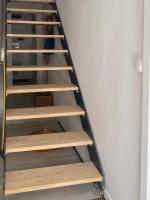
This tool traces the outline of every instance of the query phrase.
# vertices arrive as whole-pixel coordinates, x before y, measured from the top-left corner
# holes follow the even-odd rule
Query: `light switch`
[[[137,72],[142,73],[143,71],[143,61],[141,59],[137,59],[136,62],[136,68]]]

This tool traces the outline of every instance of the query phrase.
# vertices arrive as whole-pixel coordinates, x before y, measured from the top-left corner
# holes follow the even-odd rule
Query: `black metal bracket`
[[[103,181],[98,183],[96,183],[96,187],[99,192],[103,197],[104,192],[103,189],[105,184],[104,179],[104,175],[102,167],[99,156],[97,151],[96,144],[91,126],[87,112],[87,111],[83,98],[82,93],[80,88],[78,79],[76,73],[72,58],[69,48],[69,46],[66,37],[65,32],[63,28],[61,18],[57,6],[56,1],[53,5],[53,8],[57,10],[58,12],[56,16],[56,21],[57,21],[61,22],[61,26],[58,27],[58,33],[64,35],[64,39],[61,39],[62,48],[68,50],[68,54],[63,55],[65,56],[66,64],[73,67],[73,70],[68,72],[72,83],[78,86],[79,90],[78,92],[74,92],[74,94],[77,104],[81,106],[85,111],[86,115],[82,117],[82,116],[80,117],[83,130],[87,132],[87,133],[93,141],[94,144],[93,145],[88,147],[90,158],[97,168],[100,173],[103,177]]]
[[[74,150],[76,154],[80,161],[80,162],[84,162],[83,158],[82,158],[76,148],[77,147],[73,147]],[[66,131],[63,126],[61,122],[59,121],[57,121],[58,124],[63,132],[67,132]]]

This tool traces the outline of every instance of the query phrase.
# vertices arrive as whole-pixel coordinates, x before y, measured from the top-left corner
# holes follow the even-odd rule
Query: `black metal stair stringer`
[[[58,8],[56,2],[53,4],[53,8],[57,10],[56,21],[60,21],[61,22],[61,26],[58,27],[58,33],[64,35],[64,39],[61,39],[62,48],[64,49],[68,49],[68,54],[63,55],[65,56],[66,64],[73,67],[73,70],[69,72],[69,75],[72,83],[78,86],[79,90],[78,92],[74,92],[75,97],[77,104],[81,106],[85,111],[85,116],[82,116],[80,117],[83,130],[86,131],[93,141],[95,143],[91,146],[88,146],[88,149],[91,161],[93,162],[100,173],[103,177],[103,181],[100,183],[95,183],[96,188],[102,195],[103,197],[104,192],[103,190],[105,183],[104,173],[102,167],[100,160],[100,158],[97,151],[96,144],[94,137],[94,136],[89,119],[87,112],[87,110],[83,99],[83,95],[82,95],[78,79],[76,74],[75,69],[69,47],[66,37],[65,31],[64,31],[61,19]]]

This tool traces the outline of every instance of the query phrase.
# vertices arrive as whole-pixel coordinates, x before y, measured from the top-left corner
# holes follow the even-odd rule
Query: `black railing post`
[[[3,78],[3,73],[4,75],[3,66],[3,62],[0,62],[0,154],[3,159],[4,155],[3,147],[2,147],[3,145],[2,144],[4,140],[3,135],[3,129],[2,131],[3,127],[2,129],[3,125],[3,107],[4,93],[4,89],[3,84],[4,86],[3,81],[4,83]]]
[[[4,159],[5,143],[5,99],[4,78],[5,71],[3,62],[0,62],[0,154],[3,159]]]

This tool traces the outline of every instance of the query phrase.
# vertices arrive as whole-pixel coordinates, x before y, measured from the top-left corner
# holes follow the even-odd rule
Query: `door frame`
[[[141,146],[141,185],[140,200],[150,200],[150,192],[149,187],[150,189],[150,11],[149,13],[150,7],[150,1],[148,0],[144,0],[144,24],[143,29],[144,27],[143,38],[143,88],[142,107],[142,127]]]

